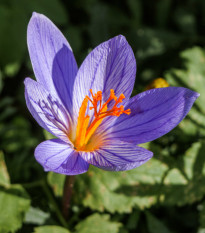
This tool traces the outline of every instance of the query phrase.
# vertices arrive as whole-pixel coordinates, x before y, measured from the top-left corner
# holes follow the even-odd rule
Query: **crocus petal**
[[[114,89],[116,96],[119,96],[122,92],[128,100],[132,92],[135,79],[136,69],[136,63],[134,55],[132,50],[124,36],[119,35],[101,44],[97,47],[88,55],[79,69],[74,85],[74,93],[77,93],[73,96],[74,100],[74,108],[78,111],[81,104],[86,95],[90,95],[89,89],[92,89],[94,94],[98,91],[103,91],[103,101],[107,100],[110,94],[110,89]]]
[[[115,122],[104,130],[108,132],[111,132],[108,137],[119,139],[124,141],[133,143],[138,144],[148,142],[160,137],[167,133],[179,124],[181,120],[185,117],[191,108],[195,100],[198,98],[199,94],[195,92],[185,88],[179,87],[169,87],[165,88],[159,88],[146,91],[137,95],[129,100],[127,104],[125,104],[125,109],[131,109],[131,115],[123,115],[118,118]]]
[[[54,135],[58,137],[67,142],[69,142],[67,135],[69,128],[70,121],[69,117],[69,113],[65,110],[65,108],[59,99],[53,95],[51,96],[43,86],[37,82],[29,78],[26,78],[24,84],[25,82],[25,95],[27,106],[31,113],[35,119],[39,124],[41,126]]]
[[[67,109],[71,109],[72,103],[72,96],[74,79],[75,79],[77,71],[77,65],[71,48],[69,44],[63,35],[59,30],[48,18],[41,14],[34,13],[29,23],[27,33],[27,40],[29,52],[32,64],[37,81],[41,83],[50,93],[53,93],[60,97]]]
[[[45,171],[52,171],[58,173],[69,175],[75,175],[83,173],[87,171],[89,167],[89,164],[82,159],[79,154],[70,147],[70,145],[58,139],[52,139],[43,142],[36,147],[35,152],[35,157],[38,162],[44,167]]]
[[[141,165],[146,162],[153,156],[152,152],[145,149],[137,146],[133,144],[116,140],[111,140],[111,141],[99,149],[91,152],[81,152],[81,155],[84,160],[93,165],[105,170],[114,171],[119,171],[130,170]]]

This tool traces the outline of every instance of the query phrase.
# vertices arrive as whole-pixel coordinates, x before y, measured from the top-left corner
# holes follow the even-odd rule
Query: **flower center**
[[[120,115],[124,113],[128,115],[131,113],[131,109],[124,110],[124,106],[123,105],[117,106],[125,97],[122,93],[118,98],[116,97],[113,89],[110,90],[110,95],[108,99],[105,103],[102,103],[102,92],[100,91],[96,92],[98,93],[93,94],[92,89],[90,91],[91,94],[91,98],[88,96],[85,97],[80,108],[79,113],[77,124],[76,134],[76,138],[74,143],[74,147],[75,147],[77,151],[91,151],[97,148],[96,144],[100,144],[96,142],[94,143],[91,142],[91,138],[94,134],[96,130],[102,122],[105,117],[111,116],[115,116],[119,117]],[[88,102],[90,102],[92,106],[88,108],[90,109],[88,110],[94,110],[94,116],[91,120],[89,115],[85,113],[87,112]],[[108,104],[112,101],[116,101],[113,104],[111,109],[108,109]]]

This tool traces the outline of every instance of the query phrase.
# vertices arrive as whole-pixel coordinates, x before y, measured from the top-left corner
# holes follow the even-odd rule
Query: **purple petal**
[[[102,91],[104,100],[105,101],[107,100],[110,94],[110,89],[114,89],[116,96],[119,96],[122,92],[128,100],[131,95],[135,79],[136,69],[136,63],[134,55],[132,50],[124,36],[119,35],[101,44],[97,47],[88,55],[83,63],[80,68],[75,81],[74,86],[74,93],[77,94],[73,96],[74,100],[74,108],[78,110],[82,102],[86,95],[90,95],[89,90],[92,89],[94,94],[98,91]]]
[[[41,83],[50,93],[53,93],[60,97],[67,109],[71,109],[72,103],[72,99],[73,85],[77,72],[77,65],[71,48],[69,44],[63,35],[59,30],[48,18],[41,14],[34,13],[29,23],[27,33],[27,40],[29,52],[32,64],[37,81]]]
[[[57,97],[53,96],[51,96],[43,86],[37,82],[29,78],[26,78],[24,84],[25,82],[25,95],[27,106],[29,110],[35,119],[39,124],[41,126],[48,131],[54,135],[58,137],[67,142],[69,142],[69,138],[68,140],[67,134],[69,130],[69,125],[71,121],[68,113],[65,108],[61,102]]]
[[[93,165],[105,170],[114,171],[119,171],[130,170],[139,166],[146,162],[153,156],[152,152],[145,149],[137,146],[133,144],[116,140],[112,140],[101,148],[95,151],[91,152],[81,152],[81,155],[84,160]]]
[[[36,147],[35,152],[35,157],[38,162],[43,166],[45,171],[52,171],[58,173],[69,175],[75,175],[79,174],[84,173],[88,170],[89,166],[89,164],[83,160],[80,156],[78,152],[74,151],[70,146],[70,145],[58,139],[51,139],[53,140],[48,140],[43,142]]]
[[[114,125],[111,125],[104,130],[113,132],[108,137],[117,139],[136,144],[144,143],[158,138],[167,133],[179,124],[182,120],[187,114],[191,108],[195,100],[198,98],[199,94],[195,92],[185,88],[179,87],[170,87],[166,88],[160,88],[149,90],[145,92],[141,93],[134,97],[129,100],[125,106],[125,109],[131,109],[131,115],[121,115],[114,123]]]

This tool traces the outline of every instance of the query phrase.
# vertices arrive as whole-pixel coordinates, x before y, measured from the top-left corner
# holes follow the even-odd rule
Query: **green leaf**
[[[164,185],[162,185],[158,194],[160,198],[161,203],[165,205],[176,205],[183,206],[181,205],[191,204],[202,199],[205,193],[205,176],[204,178],[205,172],[205,160],[204,156],[205,144],[204,142],[197,142],[192,144],[190,148],[186,151],[185,155],[180,157],[176,161],[175,168],[170,169],[166,174],[164,181]]]
[[[156,195],[160,204],[167,205],[175,205],[182,206],[187,204],[191,204],[202,199],[205,193],[205,181],[204,177],[205,173],[204,153],[205,147],[205,142],[203,141],[201,142],[197,142],[192,144],[190,148],[186,151],[184,155],[178,156],[178,158],[170,160],[165,160],[166,157],[159,158],[165,161],[169,167],[169,168],[164,174],[163,182],[161,184],[149,185],[145,185],[147,188],[147,192],[144,192],[144,195]],[[143,187],[143,184],[140,185]]]
[[[85,219],[85,220],[80,222],[76,227],[76,233],[115,233],[119,232],[119,228],[121,227],[121,223],[115,222],[111,222],[110,220],[110,216],[108,215],[93,214]]]
[[[40,226],[42,227],[37,227],[34,229],[34,233],[69,233],[71,232],[66,229],[62,227],[58,226]]]
[[[76,192],[73,196],[78,203],[83,200],[83,204],[87,207],[89,207],[94,210],[102,211],[106,210],[112,213],[116,212],[123,213],[130,213],[133,207],[137,206],[141,209],[149,207],[157,202],[157,197],[155,193],[147,193],[144,185],[141,186],[140,184],[144,184],[149,185],[153,188],[155,184],[158,184],[162,181],[164,174],[168,169],[167,165],[153,158],[148,162],[142,166],[137,168],[130,171],[122,172],[107,172],[97,168],[91,167],[88,172],[82,175],[77,176],[77,180],[75,184],[75,188]],[[156,185],[157,190],[159,187]]]
[[[39,225],[43,225],[50,216],[50,214],[43,211],[37,208],[35,208],[31,206],[27,212],[26,213],[24,222],[26,223]]]
[[[148,212],[145,213],[146,215],[147,222],[149,233],[171,233],[171,231],[165,226],[163,222],[162,222],[150,213]]]
[[[58,197],[62,196],[63,192],[63,190],[65,179],[65,175],[60,174],[52,172],[49,172],[47,177],[48,181],[48,184],[52,187],[54,194]]]
[[[16,232],[22,225],[23,220],[26,212],[29,208],[30,205],[30,201],[28,196],[24,189],[19,185],[11,185],[13,186],[7,189],[3,188],[0,189],[0,204],[1,208],[0,215],[0,232],[4,233],[11,232]]]
[[[7,169],[4,159],[4,156],[2,151],[0,151],[0,185],[4,186],[5,187],[9,187],[10,183],[10,179]]]

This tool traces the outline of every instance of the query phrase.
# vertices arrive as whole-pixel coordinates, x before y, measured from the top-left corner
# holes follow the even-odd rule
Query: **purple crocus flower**
[[[29,78],[25,78],[25,98],[29,110],[40,126],[57,137],[57,139],[47,140],[38,145],[35,151],[35,158],[42,165],[46,171],[51,171],[68,175],[74,175],[86,172],[91,164],[104,170],[117,171],[130,170],[143,164],[153,156],[152,152],[136,145],[148,142],[160,137],[174,128],[186,116],[199,94],[183,87],[169,87],[149,90],[130,98],[134,86],[136,70],[136,61],[132,50],[125,38],[119,35],[97,46],[86,58],[78,70],[78,68],[71,47],[63,35],[51,21],[43,15],[34,13],[29,23],[27,41],[31,60],[37,82]]]

